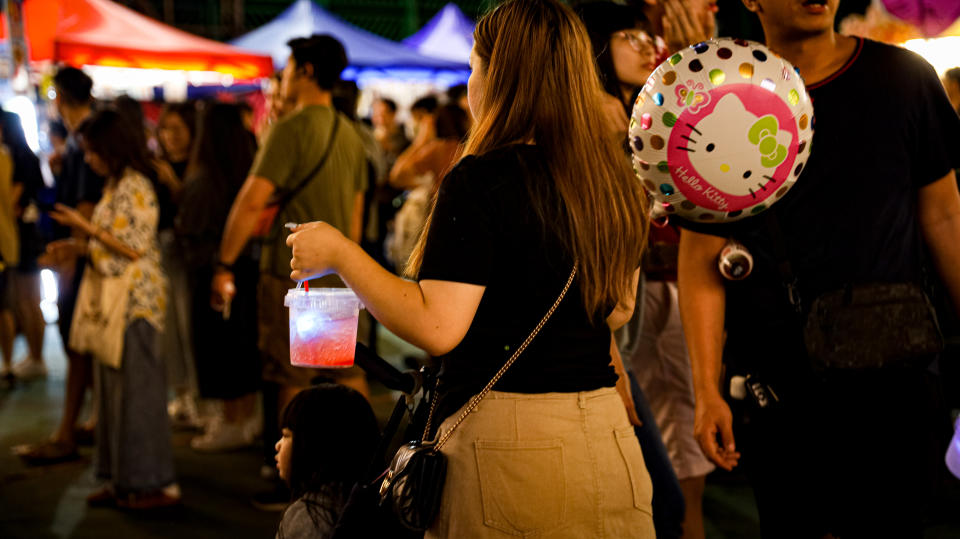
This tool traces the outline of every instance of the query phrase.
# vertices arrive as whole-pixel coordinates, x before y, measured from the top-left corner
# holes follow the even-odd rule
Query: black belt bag
[[[944,342],[932,304],[921,287],[912,283],[878,283],[874,284],[853,285],[818,296],[812,304],[805,321],[804,340],[809,356],[819,368],[849,370],[904,366],[926,366],[935,355],[942,351]]]

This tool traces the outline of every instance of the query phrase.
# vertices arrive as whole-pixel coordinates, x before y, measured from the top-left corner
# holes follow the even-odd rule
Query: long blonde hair
[[[476,26],[474,51],[486,76],[476,119],[464,148],[464,155],[479,155],[511,143],[533,140],[544,155],[562,210],[558,219],[556,201],[534,196],[532,203],[543,224],[553,224],[562,244],[572,257],[579,261],[579,282],[583,303],[589,313],[597,313],[627,296],[645,244],[648,221],[645,191],[631,170],[620,143],[607,127],[600,104],[603,94],[586,30],[571,9],[555,0],[509,0],[485,16]],[[418,274],[432,217],[432,211],[408,263],[406,274],[412,277]]]

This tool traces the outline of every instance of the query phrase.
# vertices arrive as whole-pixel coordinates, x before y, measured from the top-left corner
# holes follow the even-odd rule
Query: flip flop
[[[76,445],[65,442],[51,441],[48,441],[36,444],[27,444],[13,447],[13,453],[20,457],[28,465],[35,466],[48,465],[77,459],[81,456],[77,453]]]

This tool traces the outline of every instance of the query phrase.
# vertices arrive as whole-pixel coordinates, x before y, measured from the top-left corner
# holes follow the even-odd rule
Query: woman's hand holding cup
[[[291,280],[302,281],[319,277],[336,272],[335,263],[339,258],[339,253],[349,240],[336,228],[324,222],[319,221],[298,225],[286,239],[286,244],[292,248],[291,271]]]

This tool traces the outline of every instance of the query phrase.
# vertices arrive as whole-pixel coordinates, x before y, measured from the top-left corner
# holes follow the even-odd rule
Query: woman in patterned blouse
[[[59,205],[49,215],[58,222],[79,230],[90,238],[85,242],[67,240],[57,248],[87,253],[91,271],[103,277],[129,275],[128,304],[126,312],[121,363],[117,369],[98,362],[96,369],[98,423],[95,473],[106,484],[87,498],[90,505],[108,505],[134,509],[159,507],[179,503],[180,494],[175,479],[166,407],[165,365],[159,353],[159,335],[162,330],[167,298],[166,278],[161,268],[157,236],[158,206],[155,191],[155,172],[132,129],[115,110],[107,109],[94,114],[79,129],[85,153],[85,160],[94,171],[107,179],[103,196],[89,221],[70,207]]]

